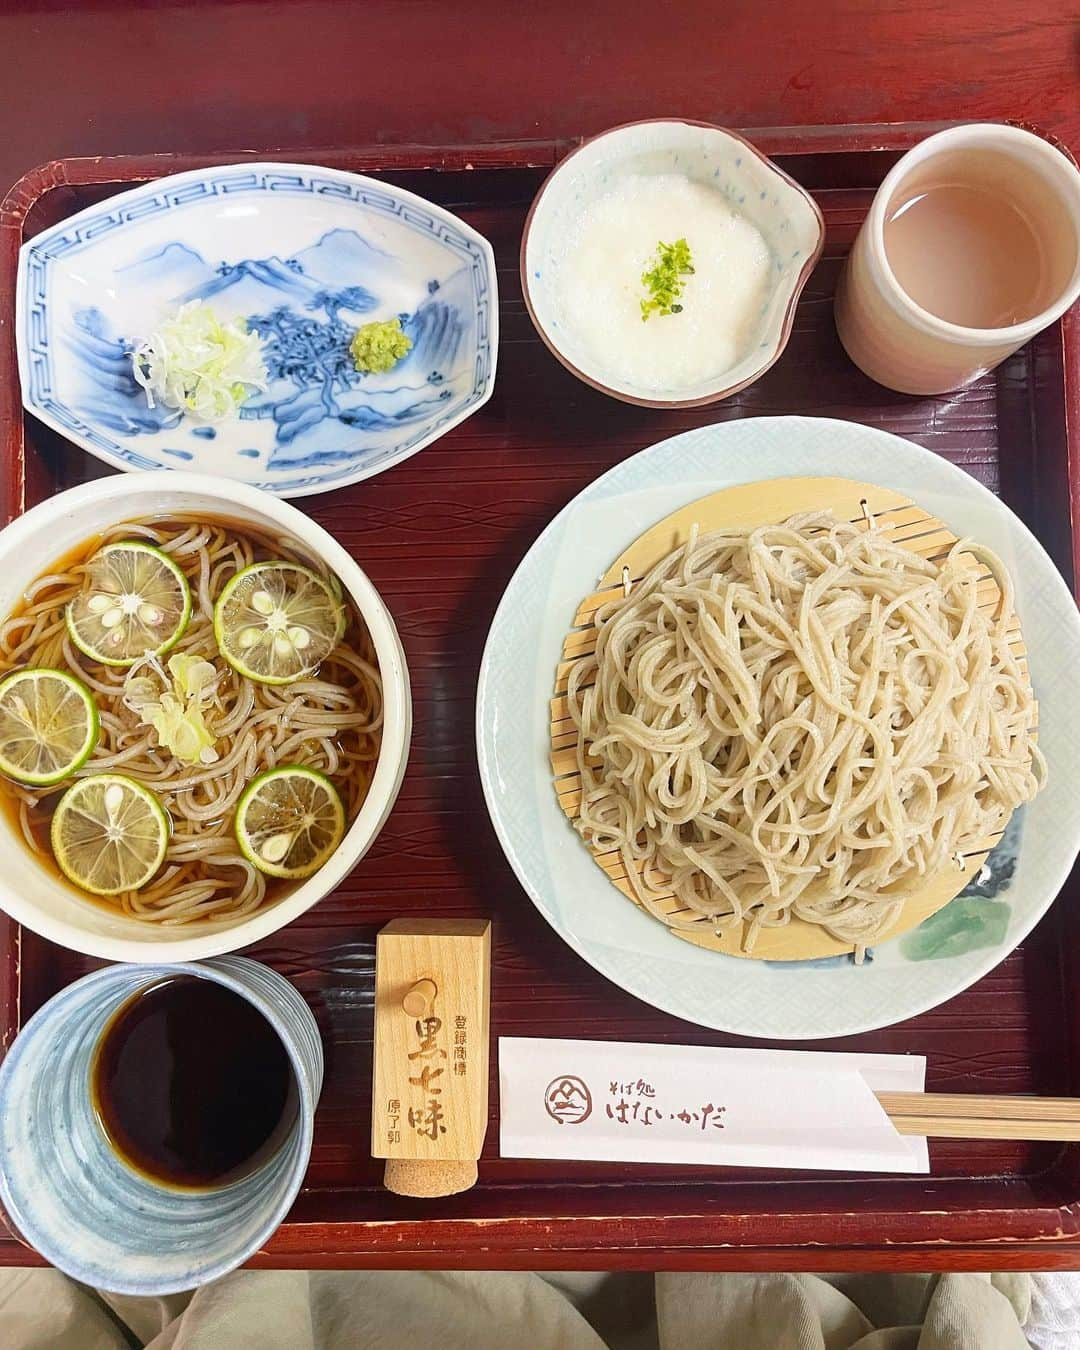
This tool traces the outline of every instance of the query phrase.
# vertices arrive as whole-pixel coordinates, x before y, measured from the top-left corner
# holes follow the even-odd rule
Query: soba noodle
[[[749,951],[761,928],[785,925],[794,915],[861,949],[891,927],[910,893],[970,847],[1000,831],[1012,809],[1035,796],[1046,770],[1034,738],[1036,712],[1028,680],[1009,644],[1013,601],[1011,582],[996,558],[962,540],[940,564],[925,560],[881,535],[821,513],[793,517],[780,525],[693,535],[620,599],[596,612],[596,653],[571,665],[567,693],[583,789],[578,828],[595,851],[618,850],[642,906],[674,928],[692,927],[705,914],[718,931],[749,921],[744,946]],[[973,552],[988,566],[1003,595],[995,614],[980,612]],[[658,903],[674,893],[682,909],[667,916]]]
[[[241,855],[233,831],[234,808],[252,777],[281,763],[299,764],[321,770],[334,780],[344,800],[348,820],[354,818],[368,790],[379,751],[382,710],[381,682],[370,638],[350,604],[347,632],[315,675],[284,686],[261,685],[235,672],[220,656],[213,632],[213,603],[230,577],[254,561],[270,558],[300,561],[327,576],[326,570],[293,540],[274,538],[248,526],[182,521],[125,523],[108,530],[88,548],[84,559],[37,579],[27,590],[24,608],[0,625],[0,675],[19,666],[64,668],[76,675],[92,690],[100,713],[100,743],[78,776],[117,770],[152,787],[172,817],[174,828],[163,869],[147,887],[115,898],[126,913],[171,926],[206,917],[235,918],[256,910],[267,896],[267,878]],[[158,745],[157,735],[123,700],[128,669],[103,667],[77,650],[66,633],[65,606],[83,587],[87,562],[101,544],[127,539],[145,539],[169,554],[184,571],[192,591],[192,621],[174,650],[210,660],[219,672],[204,713],[219,757],[213,763],[188,766]],[[41,854],[49,851],[42,841],[57,789],[35,789],[2,780],[0,791],[15,799],[26,844]]]

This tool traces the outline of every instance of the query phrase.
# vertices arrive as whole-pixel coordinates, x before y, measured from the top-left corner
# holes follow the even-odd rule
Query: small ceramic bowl
[[[691,407],[713,403],[749,385],[777,361],[789,339],[797,300],[821,253],[824,241],[824,218],[810,194],[737,133],[710,124],[674,119],[629,123],[598,135],[567,156],[547,179],[533,203],[525,226],[520,257],[521,278],[526,305],[540,336],[556,357],[584,382],[623,401],[650,407]],[[755,225],[769,245],[772,259],[768,296],[741,358],[696,384],[660,390],[635,386],[598,362],[563,320],[557,298],[557,271],[566,233],[581,213],[628,175],[653,175],[679,173],[720,191],[732,209]]]
[[[163,471],[106,477],[49,498],[0,531],[0,617],[12,612],[29,583],[106,527],[138,518],[183,514],[248,522],[295,541],[335,573],[366,623],[374,645],[383,684],[384,718],[379,758],[366,799],[335,854],[314,875],[277,900],[240,919],[208,919],[180,928],[148,923],[81,894],[38,860],[26,847],[16,822],[0,811],[0,907],[20,923],[61,946],[109,960],[147,962],[196,960],[236,950],[260,940],[294,920],[336,887],[362,859],[391,811],[405,772],[411,729],[410,683],[403,650],[392,619],[378,592],[348,552],[328,533],[294,506],[244,484],[200,475]]]
[[[314,1114],[323,1078],[323,1051],[316,1023],[305,1002],[285,979],[256,962],[231,956],[197,965],[113,966],[92,973],[57,994],[28,1021],[0,1068],[0,1196],[7,1214],[24,1239],[60,1270],[87,1285],[122,1294],[161,1296],[206,1284],[242,1264],[268,1240],[289,1210],[302,1183],[311,1153]],[[291,1133],[259,1169],[229,1186],[190,1192],[160,1185],[134,1171],[113,1152],[96,1117],[90,1093],[90,1070],[97,1043],[112,1014],[133,994],[170,974],[196,975],[217,982],[250,1001],[277,1032],[290,1058],[297,1090],[298,1114]]]

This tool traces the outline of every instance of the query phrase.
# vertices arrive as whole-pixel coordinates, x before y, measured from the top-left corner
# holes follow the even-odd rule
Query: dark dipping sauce
[[[297,1103],[292,1065],[278,1033],[251,1003],[229,989],[199,976],[181,975],[167,978],[140,991],[120,1007],[103,1032],[91,1069],[92,1093],[97,1116],[114,1150],[129,1165],[152,1180],[175,1187],[203,1189],[231,1183],[253,1173],[283,1142],[296,1119]]]

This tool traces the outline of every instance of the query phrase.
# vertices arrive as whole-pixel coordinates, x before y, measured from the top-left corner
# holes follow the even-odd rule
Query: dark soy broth
[[[197,976],[172,976],[137,993],[120,1007],[104,1031],[91,1069],[93,1101],[99,1120],[114,1150],[130,1165],[153,1180],[177,1187],[206,1188],[229,1183],[253,1172],[283,1142],[295,1121],[297,1110],[295,1082],[287,1052],[275,1030],[249,1001],[223,986]]]

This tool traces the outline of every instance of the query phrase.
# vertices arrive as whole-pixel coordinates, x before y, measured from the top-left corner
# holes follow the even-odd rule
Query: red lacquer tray
[[[1072,314],[995,372],[959,393],[921,400],[892,394],[866,380],[844,357],[833,330],[832,295],[841,262],[881,178],[900,153],[935,126],[751,131],[751,138],[814,192],[829,224],[827,251],[802,297],[788,351],[764,379],[717,407],[664,413],[617,403],[579,383],[542,347],[521,303],[517,264],[522,219],[546,172],[569,146],[546,143],[446,149],[407,147],[329,153],[261,149],[259,158],[305,159],[386,176],[456,211],[493,241],[499,265],[502,340],[495,397],[481,412],[419,455],[371,481],[299,504],[350,548],[390,605],[406,647],[414,686],[416,735],[401,798],[381,837],[349,882],[308,915],[251,952],[291,978],[316,1011],[329,1066],[306,1188],[258,1264],[287,1266],[588,1267],[782,1269],[1080,1267],[1080,1151],[1055,1145],[964,1141],[932,1143],[932,1177],[874,1178],[508,1160],[497,1158],[497,1093],[478,1187],[438,1203],[406,1201],[380,1188],[381,1165],[368,1157],[374,934],[386,920],[404,914],[494,917],[493,1033],[725,1044],[733,1040],[658,1013],[603,980],[561,943],[523,895],[487,821],[473,754],[474,689],[483,641],[498,598],[523,552],[559,508],[608,466],[652,442],[705,421],[802,412],[854,419],[909,437],[954,461],[1002,496],[1038,534],[1073,584],[1077,558],[1070,514],[1080,492],[1080,324]],[[930,1088],[950,1092],[1080,1094],[1076,1057],[1080,1021],[1075,953],[1080,945],[1077,878],[1028,940],[986,979],[937,1010],[890,1029],[831,1044],[841,1048],[926,1054]],[[16,252],[23,237],[136,182],[210,162],[188,156],[59,161],[27,175],[11,193],[0,216],[0,507],[7,516],[103,467],[20,412],[11,329]],[[42,1001],[94,964],[0,918],[0,1026],[5,1046]],[[34,1261],[19,1243],[0,1240],[0,1261]]]

